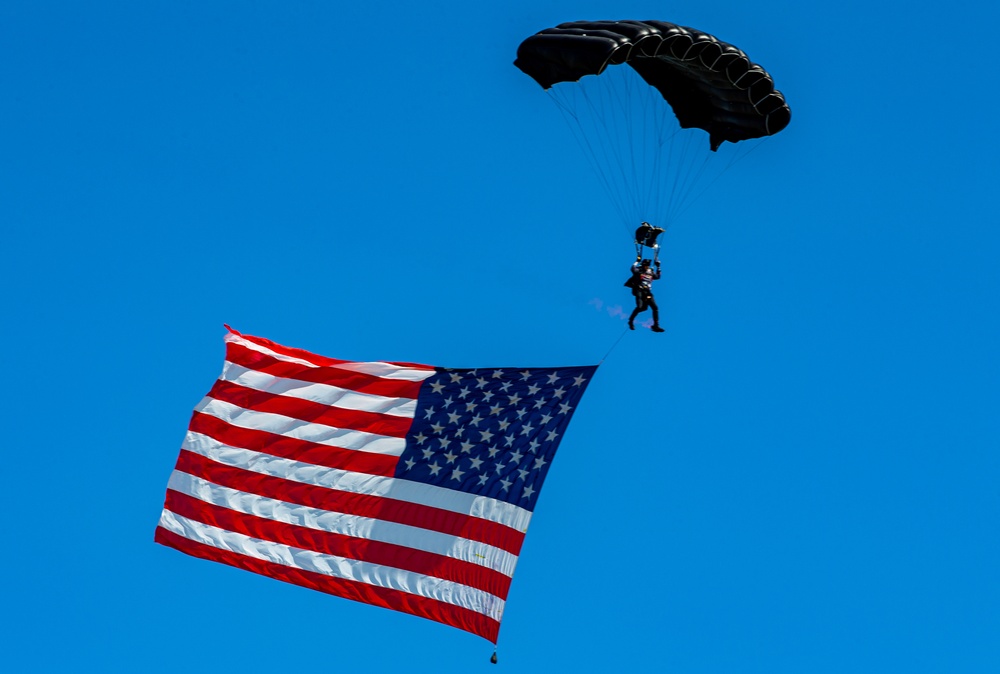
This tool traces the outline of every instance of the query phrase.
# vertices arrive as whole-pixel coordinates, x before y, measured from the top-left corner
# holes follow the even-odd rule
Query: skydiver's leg
[[[634,292],[636,305],[628,320],[629,328],[634,330],[634,320],[637,315],[646,309],[644,298],[644,294],[641,292]]]
[[[658,306],[655,301],[655,300],[650,292],[648,301],[649,305],[652,310],[653,316],[653,324],[651,328],[653,332],[661,332],[665,331],[659,326],[659,315]]]

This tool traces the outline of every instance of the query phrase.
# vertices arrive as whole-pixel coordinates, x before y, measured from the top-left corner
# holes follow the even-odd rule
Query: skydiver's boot
[[[659,326],[659,320],[658,309],[654,305],[653,312],[653,324],[651,328],[652,332],[664,332],[664,329]]]

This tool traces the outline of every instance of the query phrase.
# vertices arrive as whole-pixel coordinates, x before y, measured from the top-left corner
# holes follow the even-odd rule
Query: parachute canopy
[[[791,116],[790,109],[768,73],[760,66],[752,62],[743,51],[704,32],[662,21],[579,21],[560,24],[529,37],[519,47],[514,64],[546,89],[562,82],[575,82],[587,75],[600,75],[610,65],[628,64],[651,86],[657,89],[673,110],[682,128],[701,128],[708,132],[711,149],[715,152],[724,141],[736,142],[775,134],[787,126]]]

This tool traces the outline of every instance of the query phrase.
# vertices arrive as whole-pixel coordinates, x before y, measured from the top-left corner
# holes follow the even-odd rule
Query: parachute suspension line
[[[681,130],[673,115],[672,111],[659,94],[650,89],[647,93],[651,105],[657,111],[654,115],[656,123],[654,139],[655,145],[655,161],[654,172],[655,180],[649,187],[656,192],[655,211],[656,217],[660,219],[657,225],[667,230],[672,223],[671,208],[677,199],[675,189],[668,192],[664,189],[672,173],[675,181],[682,175],[685,164],[682,157],[678,158],[672,149],[677,135]]]
[[[653,178],[650,162],[648,142],[642,140],[648,138],[649,126],[647,99],[636,85],[637,77],[626,77],[627,85],[623,89],[629,100],[636,105],[630,105],[640,113],[638,117],[632,120],[632,124],[628,125],[629,132],[628,147],[630,153],[632,174],[634,178],[632,188],[632,199],[635,213],[641,222],[652,216],[645,212],[649,205],[650,189],[649,191],[650,180],[643,181],[642,176]]]
[[[646,93],[651,116],[655,123],[651,137],[654,143],[651,149],[654,161],[652,171],[653,178],[650,182],[649,188],[655,194],[653,215],[657,218],[657,226],[667,230],[673,221],[670,217],[670,206],[674,201],[674,195],[663,190],[670,173],[679,174],[683,165],[677,165],[666,146],[667,139],[673,139],[676,129],[669,128],[674,117],[673,112],[660,95],[651,88]]]
[[[669,109],[656,90],[646,85],[645,81],[630,68],[622,66],[617,68],[615,78],[621,82],[607,88],[616,95],[621,109],[622,128],[626,133],[629,175],[624,176],[624,187],[632,205],[630,225],[635,226],[637,222],[652,221],[662,227],[660,202],[662,193],[660,188],[665,164],[661,146],[655,142],[659,131],[670,114]],[[606,73],[605,78],[610,79]]]
[[[593,79],[580,89],[599,123],[598,134],[605,149],[605,171],[614,174],[621,188],[611,197],[618,201],[623,225],[628,233],[635,224],[635,219],[640,211],[637,203],[635,179],[636,173],[633,154],[634,147],[639,144],[640,139],[635,137],[634,124],[630,123],[632,91],[631,81],[621,75],[629,69],[615,67],[602,75],[602,79]],[[608,86],[614,82],[624,80],[624,86]],[[617,135],[624,130],[624,140]],[[632,174],[627,173],[630,165]]]
[[[654,95],[647,93],[646,103],[654,127],[649,136],[654,139],[654,144],[651,149],[652,159],[650,170],[652,177],[647,187],[648,191],[646,199],[651,205],[652,214],[660,220],[655,224],[665,229],[669,227],[671,221],[666,217],[669,209],[664,207],[663,202],[664,197],[662,188],[664,172],[666,171],[666,163],[664,159],[665,132],[668,113],[664,110],[656,114],[657,106],[663,107],[663,102],[657,102]],[[671,203],[668,198],[667,204]]]
[[[611,166],[617,168],[622,187],[621,192],[625,217],[622,223],[628,233],[636,226],[636,219],[641,210],[638,198],[638,182],[635,176],[640,175],[637,171],[635,160],[635,147],[641,144],[633,124],[627,123],[630,107],[631,94],[628,87],[623,88],[607,88],[609,105],[613,106],[615,118],[607,126],[607,135],[609,143],[616,157]],[[624,140],[614,143],[612,128],[616,128],[615,120],[626,120],[623,129],[625,133]]]
[[[640,195],[643,190],[641,178],[644,174],[646,145],[643,141],[645,130],[646,117],[644,113],[637,124],[633,118],[632,122],[625,125],[627,132],[626,149],[630,159],[632,181],[626,180],[626,185],[629,189],[629,195],[632,205],[632,213],[641,218],[643,214],[643,203]],[[622,118],[627,119],[632,102],[641,96],[636,84],[637,77],[629,77],[628,69],[620,68],[617,70],[622,74],[625,85],[614,90],[620,92],[617,99],[622,112]]]
[[[678,204],[690,190],[690,186],[696,178],[696,173],[693,169],[698,153],[694,146],[700,139],[696,135],[679,128],[670,136],[670,151],[672,156],[676,157],[677,166],[683,166],[685,170],[679,170],[674,172],[668,207],[668,217],[672,220]]]
[[[605,79],[606,75],[601,78],[583,78],[576,89],[580,108],[586,106],[589,112],[585,117],[594,121],[589,133],[585,130],[583,135],[592,136],[599,142],[600,154],[595,154],[595,169],[603,175],[608,186],[608,195],[618,210],[623,225],[627,231],[630,220],[628,208],[626,164],[621,149],[621,140],[612,135],[611,130],[619,128],[618,119],[623,117],[623,106],[617,105],[614,96],[614,90],[608,86],[610,79]],[[612,69],[608,74],[618,72]]]
[[[715,153],[707,151],[704,131],[694,128],[682,129],[669,105],[656,88],[651,87],[627,64],[607,67],[600,75],[585,75],[576,82],[559,83],[546,90],[565,120],[620,220],[628,236],[640,222],[648,221],[665,230],[684,214],[723,174],[744,157],[748,143],[727,143]]]
[[[670,155],[676,157],[676,164],[687,169],[674,171],[669,200],[666,209],[666,219],[671,222],[679,216],[683,204],[689,198],[694,185],[698,184],[710,159],[709,154],[696,150],[695,145],[703,140],[695,134],[687,133],[683,129],[679,129],[670,135]],[[702,157],[700,166],[696,166],[698,156]]]
[[[633,207],[629,224],[634,225],[635,221],[651,221],[664,229],[669,228],[685,201],[704,176],[708,154],[703,147],[704,137],[693,129],[681,129],[671,109],[657,89],[647,86],[640,76],[630,68],[622,66],[601,76],[612,82],[609,76],[615,71],[617,80],[608,88],[609,96],[616,95],[623,111],[621,128],[627,135],[629,161],[620,160],[620,166],[629,168],[632,177],[624,176],[622,193],[628,195]],[[610,137],[613,126],[609,127],[607,133]],[[701,159],[701,170],[696,170]]]
[[[747,141],[740,142],[734,150],[728,161],[722,169],[707,183],[702,188],[697,194],[690,194],[684,201],[683,207],[677,214],[678,216],[696,203],[701,196],[720,178],[734,166],[760,147],[767,139],[766,137],[761,137],[751,144]],[[703,168],[707,165],[709,158],[706,158]]]
[[[579,116],[575,113],[573,104],[568,100],[567,88],[552,87],[547,92],[562,114],[574,137],[579,144],[606,194],[611,202],[618,212],[620,220],[627,230],[628,219],[611,183],[607,172],[602,169],[600,163],[600,154],[590,139],[591,134],[587,133]],[[599,134],[597,140],[603,140]],[[605,148],[604,157],[608,154]]]
[[[739,162],[746,158],[750,154],[760,148],[769,137],[756,138],[752,143],[748,141],[742,141],[738,146],[741,151],[734,153],[724,170],[728,170]]]
[[[656,211],[650,212],[648,195],[655,187],[657,180],[650,182],[648,173],[641,164],[657,168],[658,153],[642,135],[644,129],[640,121],[649,124],[649,117],[639,117],[636,102],[645,102],[647,116],[652,98],[636,73],[625,67],[611,67],[599,77],[587,76],[570,86],[554,86],[548,92],[563,114],[577,141],[584,150],[608,197],[617,210],[625,231],[629,232],[642,220],[655,219]],[[665,101],[657,101],[662,109]]]

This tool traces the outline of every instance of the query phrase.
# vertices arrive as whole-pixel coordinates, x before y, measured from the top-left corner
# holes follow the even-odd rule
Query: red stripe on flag
[[[219,485],[269,498],[330,511],[393,522],[434,531],[488,544],[518,556],[524,539],[523,533],[502,524],[434,507],[398,500],[388,497],[352,493],[261,474],[216,462],[201,455],[182,449],[175,469]]]
[[[372,375],[333,367],[311,366],[281,360],[239,344],[230,342],[227,346],[226,360],[236,365],[275,376],[309,382],[327,384],[363,393],[385,396],[415,399],[423,382],[382,378]]]
[[[222,529],[297,548],[399,569],[466,585],[506,599],[511,579],[496,571],[473,563],[399,545],[349,536],[276,521],[258,516],[246,514],[205,502],[188,495],[168,489],[165,508],[183,517]]]
[[[329,405],[251,389],[234,383],[218,380],[207,395],[214,399],[230,403],[249,410],[277,414],[309,422],[385,436],[403,438],[412,424],[412,417],[401,417],[363,411],[338,408]]]
[[[251,450],[315,465],[388,477],[393,477],[399,457],[388,456],[362,451],[338,448],[258,430],[246,429],[232,425],[211,415],[195,411],[188,430],[205,435],[229,446]]]
[[[428,598],[399,591],[323,575],[249,557],[192,541],[158,526],[155,535],[156,542],[193,556],[229,565],[283,581],[359,602],[370,604],[426,618],[476,634],[496,643],[500,623],[474,611]]]
[[[265,338],[258,337],[242,334],[226,325],[229,332],[251,342],[262,346],[276,353],[308,361],[320,366],[335,366],[339,364],[353,364],[357,361],[352,361],[329,358],[315,354],[305,350],[283,346]],[[434,367],[421,364],[402,362],[378,361],[402,367],[433,371]]]

